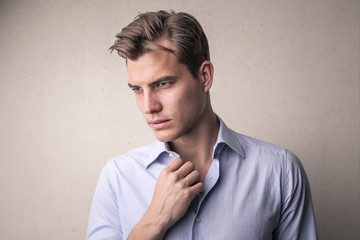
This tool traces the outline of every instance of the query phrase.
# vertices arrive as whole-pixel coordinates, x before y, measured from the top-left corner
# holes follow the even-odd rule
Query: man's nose
[[[144,112],[147,114],[153,114],[161,111],[162,107],[155,93],[154,93],[150,91],[144,94]]]

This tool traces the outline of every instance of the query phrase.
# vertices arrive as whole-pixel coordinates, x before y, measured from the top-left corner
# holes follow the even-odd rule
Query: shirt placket
[[[203,192],[202,192],[196,196],[191,205],[191,208],[193,220],[193,234],[192,239],[200,239],[198,238],[203,236],[201,236],[202,213],[204,211],[211,211],[211,209],[203,209],[203,204],[202,204],[211,190],[215,185],[219,178],[220,173],[219,168],[219,160],[215,158],[212,163],[205,178],[204,184],[204,188]]]

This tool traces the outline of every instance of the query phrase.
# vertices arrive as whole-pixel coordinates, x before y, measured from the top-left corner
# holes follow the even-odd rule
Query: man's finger
[[[195,197],[195,195],[203,191],[204,186],[202,182],[199,182],[194,185],[190,187],[190,191],[192,192],[193,197]]]
[[[180,175],[177,175],[181,178],[184,178],[185,177],[194,170],[194,165],[193,163],[188,161],[189,162],[185,162],[176,172]]]
[[[167,168],[169,172],[173,172],[177,170],[183,165],[184,161],[180,158],[177,158],[175,159],[167,165]]]
[[[186,181],[186,186],[191,186],[198,182],[199,182],[200,178],[200,173],[196,170],[194,170],[190,172],[184,179],[185,183]]]

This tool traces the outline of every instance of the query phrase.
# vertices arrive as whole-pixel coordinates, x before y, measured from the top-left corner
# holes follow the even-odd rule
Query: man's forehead
[[[136,60],[128,60],[127,66],[128,76],[128,82],[133,85],[136,85],[142,83],[147,83],[155,81],[164,77],[165,76],[171,76],[178,75],[183,68],[182,64],[179,64],[174,54],[170,52],[161,50],[153,50],[144,54]]]

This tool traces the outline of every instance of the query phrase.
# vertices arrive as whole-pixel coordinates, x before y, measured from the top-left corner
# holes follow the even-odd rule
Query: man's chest
[[[204,183],[205,187],[203,192],[194,198],[189,208],[183,217],[174,225],[167,232],[165,239],[271,239],[273,231],[279,222],[281,204],[280,181],[273,177],[270,178],[266,177],[266,172],[260,172],[256,169],[249,169],[234,165],[232,168],[225,166],[220,167],[218,161],[214,161],[209,170]],[[143,174],[140,179],[137,179],[137,183],[125,181],[121,183],[122,189],[121,194],[118,198],[119,212],[121,222],[124,235],[128,235],[147,209],[152,199],[152,194],[156,184],[156,177],[152,174]],[[255,172],[248,172],[251,170]]]

